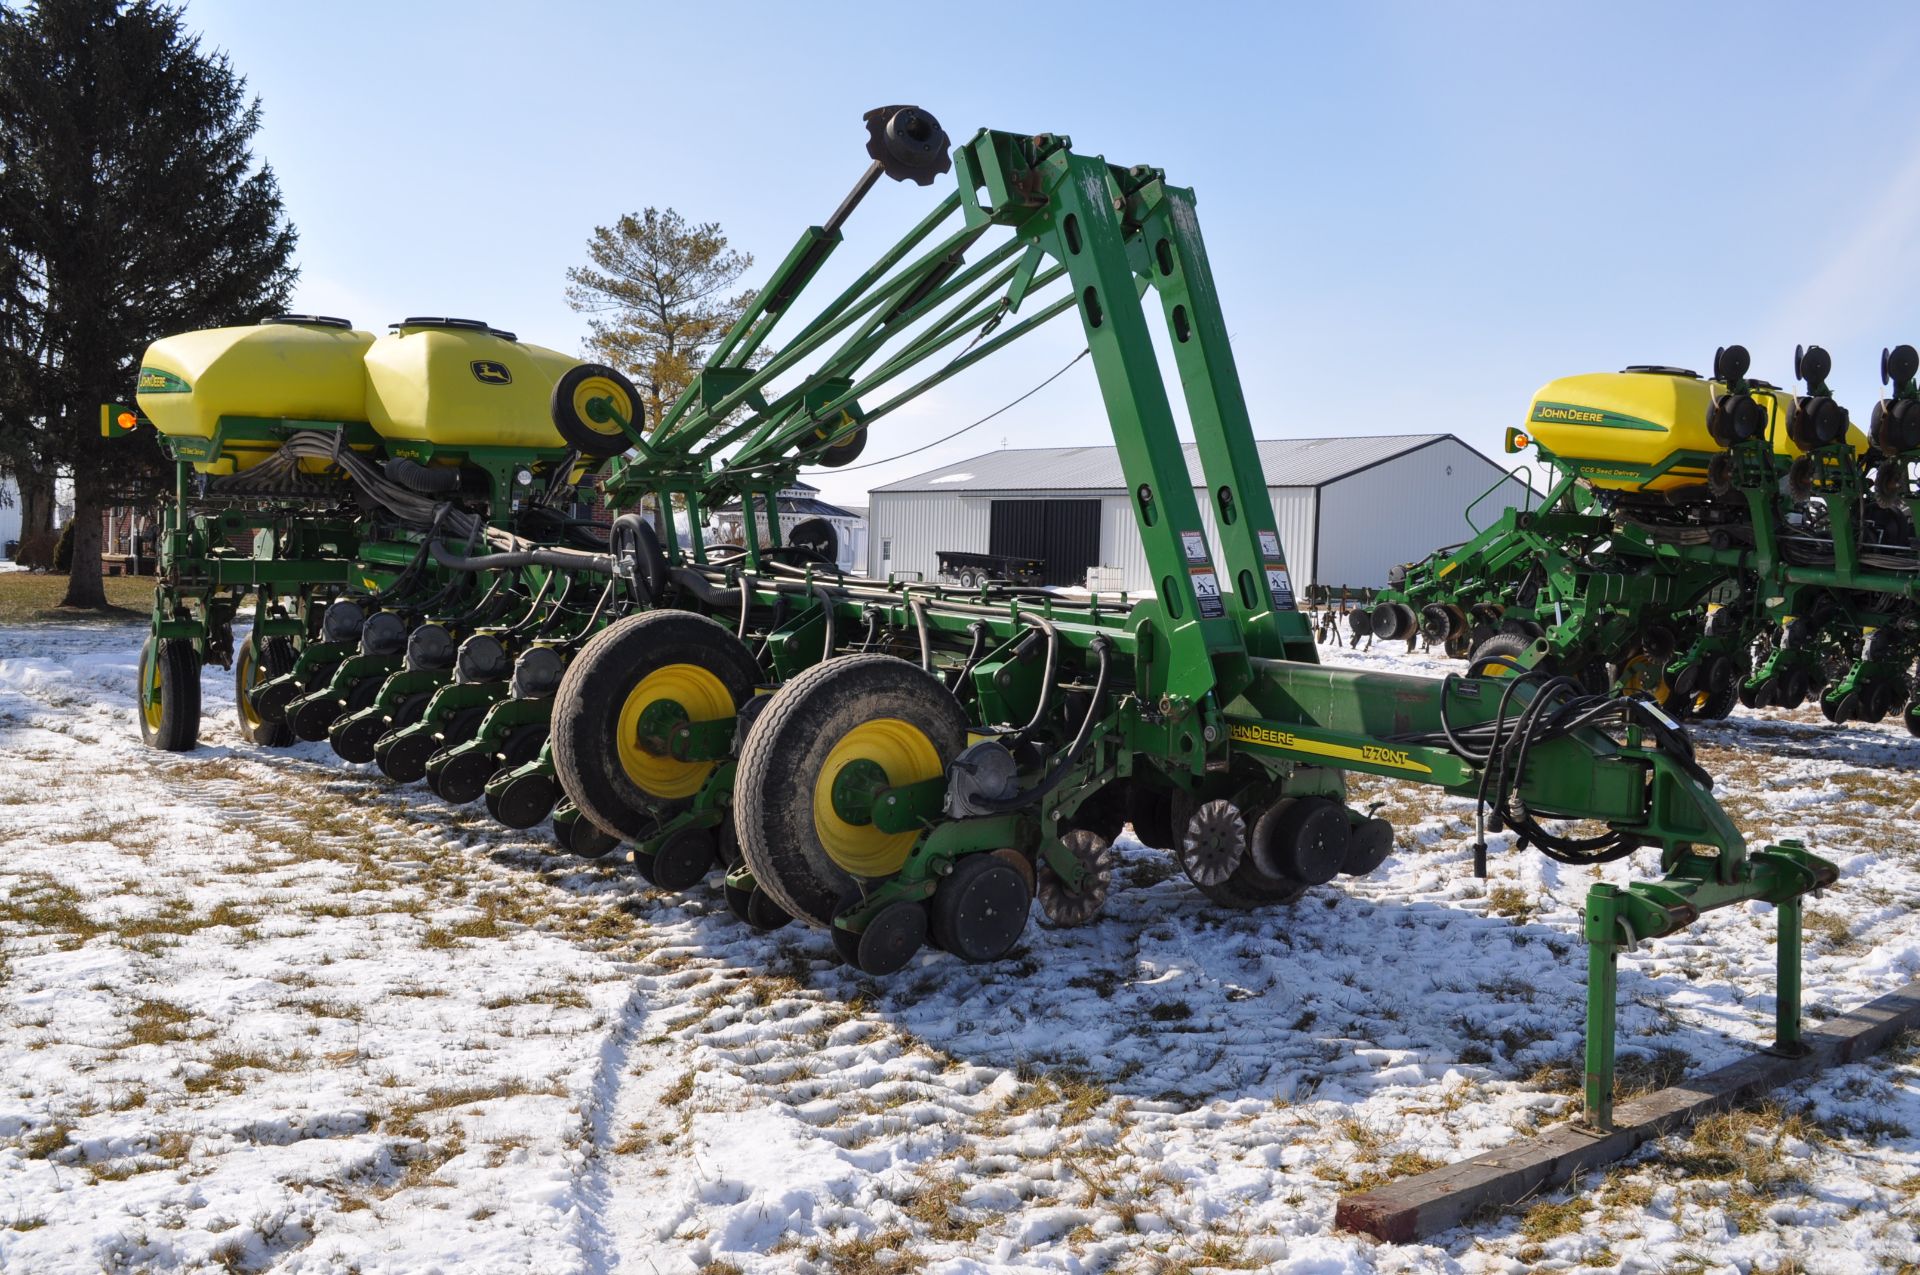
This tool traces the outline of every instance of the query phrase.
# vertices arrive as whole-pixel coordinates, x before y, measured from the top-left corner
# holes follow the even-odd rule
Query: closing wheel
[[[1043,857],[1039,868],[1037,892],[1043,915],[1049,924],[1062,927],[1084,925],[1097,917],[1110,895],[1112,879],[1118,856],[1107,839],[1091,829],[1083,828],[1069,832],[1061,841],[1083,873],[1078,890],[1070,889]]]
[[[1228,800],[1213,800],[1202,804],[1191,817],[1181,837],[1179,857],[1186,874],[1198,885],[1214,885],[1226,880],[1247,853],[1247,823],[1236,806]]]
[[[235,694],[238,723],[241,734],[248,742],[265,747],[287,747],[296,741],[293,731],[285,721],[269,722],[261,717],[251,702],[252,691],[267,681],[291,671],[295,657],[290,641],[283,637],[269,637],[258,641],[250,640],[242,645],[235,661]]]
[[[518,776],[497,789],[488,791],[486,802],[490,815],[505,826],[519,831],[534,827],[549,815],[559,797],[558,785],[548,775],[535,773]]]
[[[442,746],[431,732],[411,732],[398,738],[384,737],[376,751],[376,763],[383,774],[397,783],[414,783],[426,776],[428,759]]]
[[[437,796],[451,804],[464,805],[480,798],[484,793],[486,784],[497,768],[495,759],[491,751],[465,751],[447,761],[433,777],[432,787]]]
[[[609,833],[633,840],[654,823],[658,812],[679,806],[699,792],[717,765],[715,760],[682,761],[669,754],[665,735],[679,723],[729,719],[752,697],[759,673],[750,651],[727,629],[706,617],[679,611],[658,611],[622,619],[588,641],[568,667],[554,702],[551,742],[556,775],[563,790],[585,815]]]
[[[641,876],[658,887],[672,891],[683,891],[698,885],[715,865],[715,839],[712,830],[689,825],[668,836],[651,854],[641,851],[634,853],[634,863]]]
[[[1026,927],[1033,897],[1026,878],[999,854],[975,853],[961,857],[950,874],[940,882],[929,908],[929,930],[936,945],[971,963],[994,961],[1011,950]]]
[[[371,713],[363,715],[351,715],[339,719],[329,728],[327,738],[335,754],[348,762],[361,763],[375,760],[375,742],[390,728],[380,715]]]
[[[906,965],[925,943],[928,931],[927,909],[918,902],[898,901],[882,909],[858,936],[854,949],[856,966],[864,973],[875,976],[892,974]]]
[[[730,913],[756,931],[766,932],[785,927],[793,918],[782,909],[760,888],[745,889],[729,884],[724,887],[724,898]]]
[[[603,857],[618,847],[620,840],[600,829],[564,801],[553,815],[552,828],[556,844],[564,851],[583,858],[596,859]]]
[[[875,791],[940,778],[965,744],[967,723],[959,705],[943,685],[916,665],[892,656],[861,654],[830,659],[794,677],[769,699],[744,746],[735,781],[735,815],[743,856],[758,882],[784,910],[814,925],[829,925],[841,895],[858,879],[884,878],[898,871],[919,835],[914,829],[888,833],[875,825],[870,814]]]
[[[200,660],[190,640],[180,638],[160,639],[149,637],[142,649],[139,666],[139,695],[136,711],[144,744],[165,751],[186,752],[196,747],[201,713]]]
[[[598,459],[618,455],[632,445],[614,415],[623,418],[637,431],[644,427],[644,410],[641,395],[626,376],[613,367],[584,362],[571,368],[556,381],[550,401],[550,413],[554,426],[566,442],[586,456]]]

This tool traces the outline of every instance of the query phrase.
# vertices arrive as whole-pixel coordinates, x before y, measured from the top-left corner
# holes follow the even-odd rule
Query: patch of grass
[[[198,1075],[187,1078],[184,1083],[188,1093],[196,1095],[217,1089],[240,1093],[245,1086],[236,1073],[249,1069],[262,1070],[276,1069],[284,1066],[287,1060],[277,1060],[256,1052],[222,1051],[214,1055],[208,1062],[208,1070]]]
[[[1803,1180],[1804,1166],[1788,1154],[1783,1144],[1790,1138],[1813,1144],[1822,1140],[1817,1127],[1803,1115],[1790,1115],[1774,1103],[1755,1108],[1712,1115],[1696,1123],[1688,1142],[1668,1159],[1675,1168],[1688,1176],[1726,1181],[1768,1191]]]
[[[124,576],[104,577],[101,583],[109,605],[106,611],[62,608],[60,604],[67,590],[68,576],[61,574],[22,571],[0,573],[0,625],[22,625],[68,622],[90,619],[135,620],[150,612],[155,586],[154,577]]]
[[[21,1141],[21,1147],[29,1159],[48,1159],[67,1145],[74,1126],[61,1122],[56,1123],[28,1134]]]
[[[1543,1201],[1531,1206],[1522,1217],[1519,1230],[1527,1239],[1537,1244],[1556,1237],[1579,1231],[1583,1217],[1589,1206],[1584,1197],[1578,1197],[1564,1202]]]
[[[1803,916],[1803,933],[1808,938],[1818,938],[1824,940],[1832,951],[1844,951],[1856,946],[1850,924],[1842,915],[1806,909]]]
[[[1153,1005],[1148,1011],[1148,1017],[1155,1022],[1173,1022],[1184,1021],[1191,1018],[1193,1013],[1191,1006],[1180,1002],[1163,1002]]]
[[[822,1246],[814,1255],[836,1275],[905,1275],[920,1269],[924,1259],[904,1250],[903,1246],[910,1241],[910,1234],[902,1228],[853,1237],[832,1246]]]
[[[38,1229],[46,1225],[46,1218],[37,1216],[35,1217],[17,1217],[7,1223],[7,1229],[19,1232],[25,1232]]]
[[[1416,1151],[1403,1151],[1393,1155],[1382,1168],[1365,1172],[1355,1178],[1339,1177],[1346,1189],[1357,1191],[1370,1191],[1395,1181],[1445,1167],[1447,1162]]]
[[[129,1043],[137,1045],[163,1045],[192,1038],[185,1026],[193,1021],[193,1015],[184,1008],[163,1000],[143,1000],[136,1005],[133,1014],[133,1024],[129,1032]]]
[[[1491,887],[1487,895],[1489,913],[1511,918],[1523,923],[1531,918],[1535,909],[1534,901],[1527,891],[1520,887],[1502,884]]]
[[[77,946],[109,928],[92,919],[81,906],[83,896],[71,887],[47,876],[27,877],[13,888],[5,899],[0,900],[0,922],[12,922],[26,927],[30,933],[61,935],[72,946]]]
[[[926,1228],[926,1238],[941,1242],[970,1242],[981,1231],[982,1223],[963,1216],[960,1212],[960,1200],[965,1188],[959,1179],[951,1177],[924,1178],[918,1185],[913,1196],[904,1209],[908,1216]]]
[[[661,1101],[664,1105],[674,1106],[682,1104],[689,1100],[694,1092],[697,1072],[688,1069],[662,1094]]]

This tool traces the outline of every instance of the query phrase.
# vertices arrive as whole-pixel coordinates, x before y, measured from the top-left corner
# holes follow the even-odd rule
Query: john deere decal
[[[193,389],[186,381],[174,374],[160,369],[143,367],[140,371],[136,391],[141,394],[190,393]]]
[[[510,369],[501,362],[490,360],[474,360],[470,366],[475,379],[484,384],[497,385],[511,384],[513,379]]]

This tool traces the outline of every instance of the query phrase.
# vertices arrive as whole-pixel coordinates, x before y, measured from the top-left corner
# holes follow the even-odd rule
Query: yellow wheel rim
[[[572,404],[575,417],[588,428],[605,435],[613,436],[621,433],[620,427],[614,420],[598,421],[589,413],[589,406],[594,399],[605,398],[611,400],[614,410],[631,424],[633,420],[632,404],[625,392],[611,379],[604,377],[587,377],[577,385],[572,395]]]
[[[714,761],[681,761],[645,746],[641,739],[643,716],[654,706],[669,702],[678,705],[688,721],[703,722],[735,716],[731,694],[716,675],[694,664],[676,663],[647,674],[629,693],[620,710],[616,748],[623,771],[646,794],[665,799],[678,799],[695,795],[718,764]]]
[[[1630,656],[1622,670],[1618,689],[1627,694],[1648,694],[1657,704],[1666,705],[1672,697],[1672,686],[1665,678],[1664,666],[1643,653],[1637,652]]]
[[[918,835],[914,830],[888,833],[869,823],[852,823],[843,818],[834,808],[833,788],[843,769],[859,761],[877,766],[884,772],[889,786],[898,787],[940,776],[943,769],[937,748],[921,729],[901,719],[881,718],[857,725],[835,743],[815,781],[813,795],[814,829],[822,847],[835,864],[855,876],[880,877],[899,871]]]
[[[141,707],[144,719],[149,729],[157,731],[160,727],[163,714],[161,671],[157,645],[150,643],[143,652],[142,686],[143,690]]]
[[[249,692],[261,682],[260,670],[252,641],[243,646],[239,657],[241,664],[238,680],[242,690],[237,698],[240,715],[244,723],[250,727],[258,727],[262,721],[251,706]]]

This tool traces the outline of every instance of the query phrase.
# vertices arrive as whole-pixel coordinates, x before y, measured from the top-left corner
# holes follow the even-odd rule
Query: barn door
[[[990,554],[1039,559],[1045,563],[1044,582],[1049,585],[1081,586],[1088,567],[1098,564],[1101,502],[1097,500],[993,500],[990,509]]]

